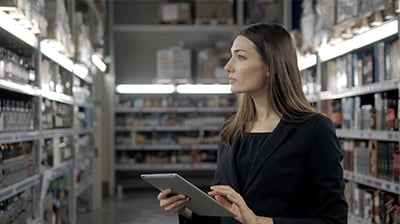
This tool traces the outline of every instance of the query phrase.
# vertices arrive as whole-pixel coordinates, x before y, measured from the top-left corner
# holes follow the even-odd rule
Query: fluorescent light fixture
[[[232,93],[231,90],[231,86],[227,84],[180,84],[182,85],[177,85],[176,89],[178,93],[187,94],[227,94]]]
[[[308,54],[304,56],[298,54],[298,64],[299,70],[303,70],[311,67],[316,65],[317,61],[317,56],[314,54]]]
[[[344,41],[339,44],[332,46],[325,45],[320,47],[319,54],[321,61],[326,61],[347,53],[355,50],[378,41],[394,35],[398,33],[398,23],[397,19],[392,21],[384,24],[380,26],[363,33],[356,36],[351,39]]]
[[[118,93],[125,94],[169,94],[174,92],[175,90],[175,86],[171,84],[121,84],[116,86],[116,90]]]
[[[82,79],[85,79],[87,76],[89,72],[89,69],[85,66],[81,64],[74,64],[73,71],[76,75]]]
[[[58,52],[57,47],[55,46],[53,41],[42,40],[40,44],[41,52],[49,58],[57,63],[69,71],[72,72],[74,68],[74,64],[72,61],[72,60]]]
[[[91,58],[93,64],[98,68],[99,68],[100,71],[105,72],[107,67],[105,63],[103,61],[97,54],[93,54]]]
[[[36,37],[32,32],[27,29],[23,28],[17,21],[13,19],[7,14],[2,11],[0,11],[0,27],[12,34],[29,45],[36,48],[38,42]]]

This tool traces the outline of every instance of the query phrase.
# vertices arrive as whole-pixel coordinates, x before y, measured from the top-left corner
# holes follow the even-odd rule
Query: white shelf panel
[[[202,170],[206,171],[209,170],[211,171],[216,169],[216,164],[214,163],[201,163],[199,164],[140,164],[122,165],[116,164],[115,169],[118,171],[146,171],[167,170],[172,170],[189,171],[194,170],[192,171]]]
[[[39,140],[41,136],[39,131],[30,131],[26,132],[14,132],[0,133],[0,142],[4,144],[5,143],[10,143],[19,142],[30,141]]]
[[[29,30],[22,27],[16,20],[12,19],[9,15],[4,12],[0,10],[0,27],[13,35],[18,39],[24,42],[34,48],[37,48],[38,44],[38,40],[36,36],[30,31]]]
[[[201,130],[210,131],[217,131],[221,129],[221,127],[219,126],[142,126],[140,127],[117,127],[116,126],[115,131],[197,131]]]
[[[70,105],[74,104],[74,98],[70,96],[63,94],[51,91],[47,91],[43,90],[42,92],[42,96],[48,99],[63,103],[70,104]]]
[[[0,88],[8,90],[25,94],[34,96],[38,96],[41,94],[41,90],[38,87],[32,86],[28,84],[22,84],[16,83],[12,81],[8,80],[0,79]]]
[[[218,144],[194,144],[192,145],[143,145],[127,146],[129,145],[123,146],[125,145],[116,146],[116,150],[119,151],[128,151],[153,150],[193,150],[197,149],[202,150],[217,150],[218,146]]]
[[[337,129],[336,132],[338,137],[340,138],[361,139],[369,140],[374,139],[372,140],[391,141],[399,141],[399,132],[397,131],[382,131],[362,130],[351,130]]]
[[[310,95],[306,95],[307,100],[310,102],[317,102],[321,99],[320,98],[318,94],[308,94]]]
[[[67,128],[63,129],[54,129],[44,130],[43,133],[43,138],[52,138],[66,136],[70,136],[75,134],[76,133],[75,129],[70,128]]]
[[[320,98],[323,100],[340,99],[340,98],[356,96],[365,94],[369,94],[379,92],[387,91],[391,90],[395,90],[399,88],[399,82],[397,81],[385,81],[387,82],[369,84],[364,86],[356,87],[349,88],[344,90],[339,93],[334,93],[326,91],[321,92]]]
[[[117,32],[177,32],[204,33],[227,32],[235,32],[239,30],[238,26],[232,25],[196,25],[190,24],[184,25],[186,24],[178,25],[156,25],[158,24],[153,25],[149,24],[150,25],[124,25],[120,24],[114,26],[114,31]]]
[[[71,171],[74,167],[74,162],[72,161],[68,161],[61,164],[60,165],[60,166],[44,171],[44,175],[47,181],[51,181],[66,174]]]
[[[15,195],[27,189],[40,183],[40,175],[38,174],[35,175],[26,179],[15,184],[0,190],[0,201],[2,201]]]
[[[234,108],[232,107],[223,107],[219,108],[211,107],[146,107],[142,108],[118,108],[114,111],[117,113],[166,113],[175,112],[180,113],[199,112],[234,112]]]
[[[327,45],[321,46],[318,53],[320,57],[321,61],[327,61],[350,52],[379,41],[394,35],[398,34],[398,22],[396,18],[394,20],[387,22],[368,31],[361,34],[357,35],[350,39],[344,41],[335,45]]]
[[[348,224],[372,224],[371,220],[367,220],[360,217],[356,216],[352,214],[348,214]]]
[[[369,186],[374,188],[379,189],[397,194],[399,194],[400,192],[400,184],[384,180],[359,174],[345,170],[344,173],[344,179],[356,182],[357,183]]]
[[[87,179],[79,184],[80,185],[77,185],[75,189],[76,195],[77,196],[78,196],[85,190],[90,186],[91,186],[93,182],[93,178],[89,178]]]

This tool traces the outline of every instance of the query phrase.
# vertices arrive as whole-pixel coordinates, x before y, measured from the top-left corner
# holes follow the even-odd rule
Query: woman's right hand
[[[190,200],[190,198],[185,195],[181,194],[172,195],[172,189],[168,188],[166,188],[159,193],[157,197],[160,203],[160,207],[162,207],[165,211],[170,212],[178,213],[183,216],[189,219],[192,217],[192,212],[189,208],[185,207]]]

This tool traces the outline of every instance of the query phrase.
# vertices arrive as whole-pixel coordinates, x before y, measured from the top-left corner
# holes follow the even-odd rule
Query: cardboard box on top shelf
[[[211,25],[215,25],[222,24],[226,25],[229,24],[233,24],[233,5],[232,1],[226,0],[195,0],[195,24],[202,25],[202,24]]]
[[[246,23],[255,23],[260,22],[271,23],[275,23],[282,24],[283,22],[283,8],[282,1],[276,0],[259,0],[257,1],[249,1],[245,3],[247,4],[246,11]]]
[[[164,3],[159,3],[158,8],[158,23],[161,24],[192,24],[192,19],[190,3],[172,3],[170,2],[166,3],[162,2]]]

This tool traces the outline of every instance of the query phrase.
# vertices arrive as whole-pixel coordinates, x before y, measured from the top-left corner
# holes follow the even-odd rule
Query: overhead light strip
[[[38,43],[38,39],[36,37],[32,32],[27,29],[22,27],[16,20],[12,19],[9,15],[2,11],[0,11],[0,27],[7,31],[19,39],[31,46],[36,48]]]
[[[180,85],[177,85],[176,89],[178,93],[185,94],[227,94],[232,93],[231,90],[231,86],[227,84],[184,84]]]
[[[179,94],[231,94],[231,86],[226,84],[181,84],[177,85],[169,84],[121,84],[116,86],[117,93],[124,94],[170,94],[176,92]]]
[[[378,41],[394,35],[398,33],[398,20],[393,20],[382,25],[378,27],[372,29],[340,43],[332,46],[326,45],[321,47],[318,53],[322,61],[326,61],[347,53],[368,45]]]
[[[121,84],[116,86],[116,91],[121,94],[169,94],[175,92],[175,86],[171,84]]]

